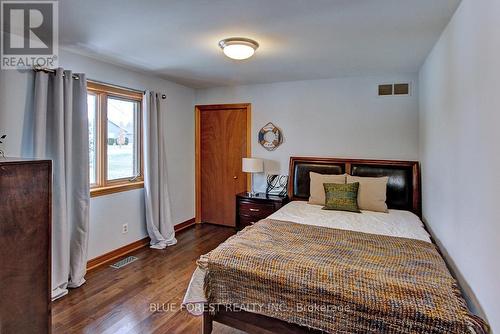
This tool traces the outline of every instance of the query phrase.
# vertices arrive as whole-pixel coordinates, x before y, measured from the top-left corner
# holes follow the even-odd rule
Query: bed
[[[309,333],[324,332],[347,333],[362,332],[413,333],[451,332],[487,333],[487,326],[482,320],[469,313],[453,279],[420,219],[420,179],[418,162],[400,161],[291,157],[290,162],[290,183],[288,192],[291,202],[269,217],[233,236],[209,254],[201,257],[186,294],[183,305],[194,315],[203,315],[203,333],[211,333],[213,320],[252,333]],[[321,210],[321,206],[307,204],[309,193],[309,171],[324,174],[350,174],[355,176],[388,177],[387,194],[388,213],[364,211],[360,213]]]

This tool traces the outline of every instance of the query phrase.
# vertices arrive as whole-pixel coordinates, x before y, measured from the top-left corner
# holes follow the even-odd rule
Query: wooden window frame
[[[115,87],[114,86],[88,81],[87,84],[87,93],[96,95],[97,99],[96,122],[96,184],[91,184],[90,191],[90,196],[95,197],[136,189],[144,188],[143,155],[142,106],[143,98],[142,93]],[[115,98],[119,98],[138,102],[138,110],[136,114],[135,126],[137,141],[136,150],[139,174],[134,177],[111,180],[107,180],[107,97]]]

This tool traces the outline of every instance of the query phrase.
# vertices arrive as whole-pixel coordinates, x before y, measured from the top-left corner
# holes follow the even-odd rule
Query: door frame
[[[247,116],[246,139],[247,142],[246,147],[246,158],[251,156],[252,121],[251,112],[251,103],[239,103],[237,104],[223,104],[201,105],[195,105],[195,179],[195,223],[201,223],[201,134],[200,136],[201,128],[200,120],[201,110],[205,111],[227,109],[246,109]],[[251,178],[247,176],[247,183],[246,187],[248,192],[251,186]]]

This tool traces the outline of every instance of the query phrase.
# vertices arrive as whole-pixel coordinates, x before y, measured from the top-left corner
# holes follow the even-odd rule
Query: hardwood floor
[[[115,269],[105,266],[90,272],[86,277],[87,282],[81,287],[70,291],[68,295],[54,302],[52,308],[53,334],[62,333],[188,333],[201,333],[201,317],[195,317],[180,309],[181,302],[199,256],[210,251],[234,233],[233,228],[204,224],[187,229],[177,234],[178,244],[163,250],[155,250],[144,248],[130,254],[140,259],[120,269]],[[213,333],[243,333],[219,324],[214,324]],[[155,312],[150,309],[151,304],[165,305],[164,310]],[[166,305],[175,305],[174,309],[168,310]]]

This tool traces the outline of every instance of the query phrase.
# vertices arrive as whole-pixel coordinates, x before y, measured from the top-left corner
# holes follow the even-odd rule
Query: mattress
[[[409,211],[397,210],[391,210],[387,213],[364,211],[360,213],[326,210],[322,210],[322,206],[309,204],[303,201],[293,201],[284,206],[269,217],[270,219],[286,221],[302,224],[326,227],[375,234],[413,239],[431,242],[429,234],[427,233],[421,220],[415,215]],[[203,307],[207,300],[204,291],[204,282],[205,274],[204,270],[198,267],[194,272],[183,300],[183,307],[189,312],[194,315],[201,315],[203,312]]]

